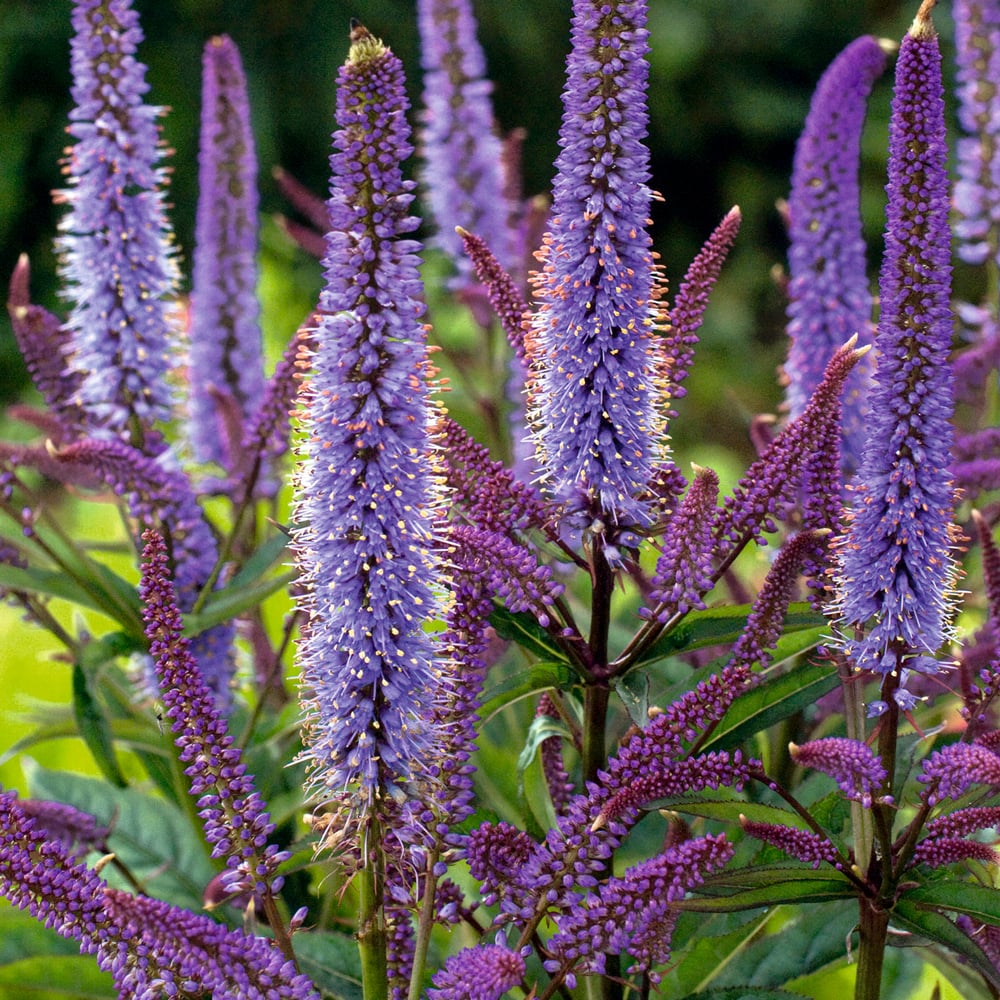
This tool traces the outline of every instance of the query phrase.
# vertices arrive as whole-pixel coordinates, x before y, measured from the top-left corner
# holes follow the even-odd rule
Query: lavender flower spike
[[[839,614],[845,632],[875,620],[862,639],[846,638],[843,647],[858,668],[887,674],[902,666],[933,673],[939,669],[933,658],[948,636],[955,568],[952,516],[954,493],[948,470],[954,393],[948,357],[951,339],[949,202],[940,54],[929,13],[932,3],[925,0],[900,49],[891,117],[886,249],[880,280],[881,312],[877,340],[877,367],[868,416],[869,440],[856,484],[850,525],[840,553]]]
[[[612,4],[588,0],[575,0],[570,54],[549,234],[540,253],[542,272],[535,278],[540,307],[529,335],[529,403],[533,407],[537,454],[555,498],[580,508],[597,509],[603,522],[645,525],[651,520],[648,503],[638,498],[663,454],[665,376],[653,332],[667,324],[646,226],[650,209],[649,154],[644,144],[648,117],[645,100],[647,81],[647,4],[641,0],[620,0]]]
[[[508,199],[504,195],[503,159],[501,142],[496,132],[484,55],[476,37],[476,24],[470,0],[418,0],[417,9],[424,74],[422,152],[426,162],[427,188],[431,213],[438,226],[436,241],[458,267],[461,278],[467,283],[473,280],[473,270],[455,226],[460,225],[480,236],[505,268],[511,265],[514,251]]]
[[[164,212],[157,117],[161,110],[143,103],[145,67],[134,58],[142,33],[129,0],[75,0],[72,18],[75,33],[72,43],[73,96],[76,103],[68,130],[79,142],[69,150],[65,168],[69,187],[59,195],[71,208],[60,224],[61,270],[72,306],[68,323],[74,349],[70,361],[70,370],[83,376],[78,399],[89,412],[93,430],[134,440],[142,427],[170,417],[171,395],[166,377],[173,365],[174,332],[169,300],[176,291],[178,275],[170,231]]]
[[[864,36],[854,41],[835,59],[819,82],[795,155],[789,207],[790,222],[788,335],[791,340],[785,370],[788,380],[786,393],[790,417],[799,417],[823,375],[825,366],[834,351],[856,332],[861,346],[871,343],[871,298],[866,271],[865,246],[862,234],[858,177],[861,135],[869,91],[886,66],[886,54],[874,36]],[[870,376],[870,361],[856,367],[846,386],[843,406],[844,456],[852,468],[858,466],[864,443],[865,388]]]
[[[155,660],[163,699],[186,775],[191,779],[190,792],[196,797],[207,840],[212,847],[212,856],[226,858],[225,890],[267,895],[279,889],[282,879],[275,874],[279,864],[290,856],[268,842],[274,829],[263,802],[218,709],[214,697],[200,673],[187,639],[182,635],[182,620],[169,570],[165,543],[160,535],[151,530],[144,533],[143,575],[140,587],[146,635],[151,657]]]
[[[226,435],[221,434],[215,392],[224,391],[232,397],[245,420],[252,414],[264,391],[257,285],[257,166],[250,123],[245,79],[238,50],[229,37],[213,37],[205,47],[203,58],[203,99],[200,148],[199,193],[190,316],[190,423],[192,444],[198,461],[213,461],[229,469],[235,457],[227,454]]]
[[[298,482],[296,546],[309,590],[304,606],[310,617],[300,649],[308,718],[306,754],[318,794],[366,811],[393,785],[408,778],[427,745],[426,719],[439,679],[431,643],[421,626],[438,609],[433,589],[439,566],[432,550],[442,502],[430,453],[431,407],[425,380],[427,354],[416,252],[420,245],[406,237],[418,224],[410,213],[412,183],[402,180],[401,164],[411,152],[402,65],[394,53],[354,22],[350,55],[339,73],[329,232],[313,374],[304,389],[303,414],[307,438]]]

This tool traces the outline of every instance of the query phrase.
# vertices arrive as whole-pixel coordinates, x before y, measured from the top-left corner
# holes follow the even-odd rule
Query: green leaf
[[[495,685],[484,691],[482,704],[479,711],[480,716],[484,723],[488,721],[506,706],[521,699],[542,691],[552,689],[565,690],[578,680],[564,661],[558,662],[541,661],[518,670]]]
[[[244,563],[237,573],[230,579],[228,586],[237,588],[248,586],[262,577],[280,560],[286,555],[289,538],[285,533],[279,532],[261,545]]]
[[[300,968],[325,995],[336,1000],[362,1000],[361,967],[357,944],[353,938],[347,935],[328,932],[298,932],[294,938],[294,947]]]
[[[753,822],[784,825],[796,829],[810,829],[803,819],[791,811],[775,806],[735,799],[725,800],[690,799],[678,797],[664,801],[664,805],[656,804],[661,808],[665,808],[681,813],[738,824],[741,814]]]
[[[961,956],[995,987],[1000,987],[1000,973],[972,938],[941,913],[935,910],[923,909],[906,895],[897,901],[892,911],[891,920],[893,924],[943,946]]]
[[[4,901],[0,905],[0,967],[29,958],[48,956],[80,956],[79,942],[61,936],[41,923],[27,912],[19,910]]]
[[[637,667],[680,653],[711,646],[732,644],[744,630],[752,605],[731,605],[689,612],[680,623],[654,643],[636,662]],[[812,610],[807,602],[799,602],[790,605],[784,621],[783,634],[820,629],[828,633],[829,625],[826,619]]]
[[[820,663],[805,663],[786,673],[766,680],[741,696],[730,708],[704,747],[702,751],[729,749],[736,747],[757,733],[802,710],[836,687],[840,681],[837,672],[828,665]]]
[[[86,744],[99,768],[110,783],[119,788],[125,787],[127,783],[116,758],[110,727],[101,707],[92,694],[86,674],[80,664],[74,664],[72,678],[73,709],[80,736]]]
[[[1000,927],[1000,890],[968,881],[941,881],[932,882],[906,892],[904,898],[915,904],[921,909],[948,910],[965,914],[980,922]]]
[[[852,884],[844,877],[803,866],[768,865],[723,872],[708,878],[695,890],[697,894],[676,903],[679,909],[700,912],[726,912],[785,904],[807,904],[855,898],[856,892]]]
[[[132,788],[116,789],[101,781],[66,772],[52,771],[34,765],[26,769],[32,795],[72,805],[113,828],[108,839],[109,847],[144,885],[149,893],[168,902],[197,912],[202,907],[202,892],[217,871],[199,832],[190,827],[185,814],[172,804],[141,793]]]
[[[21,568],[8,565],[0,565],[0,588],[36,594],[42,596],[62,599],[81,606],[108,613],[108,607],[100,598],[82,587],[71,577],[64,572],[47,570],[33,567]]]
[[[611,682],[613,688],[618,695],[625,707],[633,724],[640,728],[644,728],[649,722],[650,691],[651,687],[649,673],[644,671],[631,670],[622,677],[613,678]]]
[[[846,939],[857,922],[857,903],[853,899],[835,903],[780,911],[770,925],[771,932],[757,937],[722,970],[712,985],[731,988],[747,985],[760,988],[778,989],[799,978],[816,972],[844,957]]]
[[[184,635],[189,636],[197,635],[214,626],[231,620],[251,609],[256,607],[273,594],[283,589],[297,577],[297,571],[289,571],[277,576],[264,578],[251,585],[241,587],[231,583],[223,589],[212,592],[199,613],[184,615]]]
[[[514,642],[530,652],[538,659],[566,663],[566,655],[550,634],[541,627],[533,616],[525,612],[511,612],[496,604],[490,618],[490,623],[501,638]]]

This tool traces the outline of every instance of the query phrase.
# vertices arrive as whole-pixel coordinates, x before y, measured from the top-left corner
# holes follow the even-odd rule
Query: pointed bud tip
[[[898,42],[892,39],[880,37],[876,39],[877,43],[883,52],[888,56],[895,55],[899,48]]]
[[[924,40],[935,37],[936,33],[931,18],[931,12],[937,0],[923,0],[921,5],[908,33],[913,39]]]

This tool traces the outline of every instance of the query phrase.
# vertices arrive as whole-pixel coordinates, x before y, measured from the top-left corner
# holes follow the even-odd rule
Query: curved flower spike
[[[820,379],[829,356],[849,337],[859,333],[862,346],[872,342],[871,320],[872,298],[867,277],[858,180],[861,135],[869,92],[886,65],[887,55],[876,38],[867,35],[852,42],[831,64],[818,85],[803,132],[797,144],[789,205],[789,354],[785,365],[789,414],[793,419],[801,414]],[[859,464],[864,443],[865,390],[870,374],[870,360],[853,371],[845,391],[843,426],[845,438],[844,458],[853,469]]]

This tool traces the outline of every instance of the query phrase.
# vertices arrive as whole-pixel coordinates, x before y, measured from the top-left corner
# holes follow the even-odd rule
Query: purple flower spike
[[[523,365],[526,357],[524,341],[524,327],[529,318],[530,310],[522,292],[487,244],[485,240],[461,227],[457,227],[457,233],[479,281],[483,284],[490,302],[500,321],[517,361]]]
[[[718,476],[712,469],[694,467],[695,476],[682,503],[670,523],[652,581],[652,589],[649,600],[654,609],[646,613],[665,624],[673,615],[683,615],[693,608],[704,608],[704,596],[715,585],[712,576],[712,537],[719,486]]]
[[[949,200],[940,55],[926,0],[900,48],[891,118],[886,248],[880,280],[881,306],[877,345],[877,367],[867,420],[870,438],[856,483],[850,525],[840,553],[839,616],[845,633],[875,621],[863,639],[846,638],[842,646],[858,668],[883,673],[895,672],[905,654],[919,654],[905,665],[933,673],[933,657],[948,637],[956,569],[952,552],[956,531],[952,524],[954,492],[948,469],[952,436],[953,391],[948,357],[951,345]]]
[[[818,532],[802,532],[785,543],[772,564],[754,604],[746,625],[733,649],[730,662],[731,669],[741,665],[763,669],[770,665],[772,652],[781,636],[784,620],[800,570],[808,555],[816,550]]]
[[[772,824],[751,821],[740,815],[740,823],[745,833],[754,838],[777,847],[793,858],[812,864],[815,869],[824,863],[836,865],[838,860],[836,848],[828,839],[812,832],[779,824]]]
[[[840,737],[832,737],[810,741],[801,745],[789,744],[791,758],[802,767],[818,770],[833,777],[841,789],[849,799],[859,801],[865,808],[869,808],[886,779],[886,772],[879,759],[867,745],[856,740]]]
[[[69,151],[66,167],[69,187],[59,195],[71,208],[60,225],[61,270],[72,306],[68,323],[74,349],[70,369],[83,377],[78,399],[89,415],[92,429],[129,439],[153,422],[170,418],[172,400],[167,375],[172,368],[175,331],[169,300],[176,292],[178,278],[171,233],[163,210],[165,171],[158,164],[161,157],[157,119],[160,109],[143,104],[145,67],[134,58],[143,34],[129,0],[75,0],[73,11],[72,63],[74,108],[68,132],[79,141]]]
[[[555,499],[600,512],[601,520],[641,526],[650,522],[649,504],[639,498],[663,452],[665,370],[654,331],[666,325],[647,227],[650,209],[649,154],[644,144],[647,122],[647,4],[641,0],[624,0],[611,7],[596,0],[575,0],[570,54],[549,234],[539,255],[544,269],[536,277],[536,293],[541,302],[527,343],[532,369],[529,385],[538,456]]]
[[[762,456],[753,463],[724,503],[724,509],[718,514],[715,530],[715,556],[721,562],[729,560],[740,550],[747,539],[752,538],[763,544],[763,531],[775,531],[774,518],[783,514],[795,498],[799,486],[809,471],[812,460],[828,440],[832,429],[838,426],[841,411],[839,397],[849,372],[871,348],[855,348],[854,337],[832,355],[823,378],[801,416],[789,424],[770,444]]]
[[[470,0],[418,0],[417,9],[424,72],[422,152],[426,163],[426,178],[430,209],[439,229],[435,240],[457,266],[463,284],[472,280],[472,265],[454,228],[459,225],[481,236],[503,266],[510,267],[514,251],[503,167],[502,143],[496,133],[484,56],[476,37],[476,24]]]
[[[958,119],[967,135],[958,139],[956,149],[958,179],[955,186],[954,203],[959,219],[955,227],[956,251],[961,259],[973,264],[984,264],[991,255],[996,256],[997,223],[1000,218],[1000,99],[995,82],[1000,71],[1000,5],[994,0],[954,0],[954,9],[958,89]]]
[[[864,36],[851,43],[831,64],[818,85],[795,156],[789,205],[789,354],[784,368],[788,378],[786,397],[791,418],[801,415],[833,352],[851,336],[858,333],[861,346],[872,343],[871,318],[872,300],[867,277],[858,180],[861,136],[867,101],[872,85],[885,69],[887,55],[874,37]],[[864,444],[865,391],[870,377],[870,361],[856,367],[846,386],[843,409],[844,459],[849,469],[858,467]]]
[[[913,864],[925,864],[932,868],[937,868],[970,860],[978,860],[986,864],[995,865],[1000,861],[1000,854],[985,844],[960,838],[943,838],[939,839],[927,838],[918,843],[913,854]]]
[[[706,875],[724,866],[733,856],[733,846],[721,834],[683,842],[627,870],[622,877],[610,879],[584,902],[573,907],[566,918],[559,922],[559,931],[550,941],[553,957],[545,963],[550,972],[573,969],[594,973],[604,972],[604,953],[627,951],[635,960],[628,973],[647,973],[655,986],[660,977],[653,967],[666,963],[670,957],[671,939],[678,913],[673,904],[683,898],[687,891],[703,882]]]
[[[200,461],[218,463],[228,470],[237,456],[229,455],[225,436],[220,431],[215,393],[221,391],[232,397],[244,419],[252,413],[264,391],[257,286],[257,167],[244,74],[238,50],[230,38],[223,36],[209,40],[203,54],[203,96],[199,161],[199,189],[190,314],[190,427],[195,456]]]
[[[229,929],[201,914],[195,914],[148,897],[135,896],[107,887],[96,872],[78,863],[59,843],[47,838],[44,830],[23,808],[12,793],[0,792],[0,894],[64,937],[79,941],[81,953],[96,955],[99,967],[110,972],[120,997],[138,997],[194,995],[238,996],[244,1000],[318,1000],[318,993],[268,939]]]
[[[339,75],[329,232],[313,374],[305,386],[303,403],[306,440],[298,485],[296,546],[309,590],[304,605],[310,617],[300,648],[309,719],[306,755],[317,794],[366,812],[392,786],[408,778],[430,742],[426,722],[439,680],[431,641],[421,625],[436,614],[437,557],[432,550],[441,516],[436,471],[430,455],[432,413],[426,383],[427,354],[416,252],[420,245],[404,237],[419,224],[409,212],[412,184],[403,180],[401,164],[411,152],[403,71],[397,56],[359,25],[352,23],[352,47]]]
[[[928,785],[926,800],[929,805],[935,805],[945,799],[958,799],[974,784],[1000,786],[1000,756],[983,746],[963,743],[955,743],[936,751],[922,762],[922,772],[917,779]]]
[[[268,842],[274,829],[263,802],[215,704],[214,697],[197,668],[188,640],[184,637],[163,539],[154,531],[144,533],[143,574],[140,593],[150,655],[155,661],[165,707],[187,776],[191,779],[190,793],[198,799],[199,812],[213,856],[225,858],[229,872],[224,885],[230,893],[266,893],[280,889],[281,880],[275,874],[278,865],[290,856]]]
[[[57,423],[58,437],[70,437],[81,427],[83,414],[75,400],[80,384],[79,373],[70,373],[66,368],[69,349],[68,332],[58,317],[39,306],[31,304],[29,293],[30,268],[27,256],[22,254],[11,278],[8,306],[13,331],[21,354],[33,383]]]
[[[723,218],[690,265],[678,290],[670,316],[670,326],[664,338],[664,352],[671,362],[669,369],[669,395],[673,398],[683,397],[688,392],[682,384],[689,374],[694,355],[694,348],[698,341],[697,332],[701,325],[711,294],[730,250],[735,241],[743,218],[737,205]]]
[[[433,977],[434,988],[427,991],[428,1000],[499,1000],[506,992],[519,984],[525,973],[525,962],[521,955],[500,944],[488,944],[466,949],[447,959],[444,967]]]

